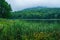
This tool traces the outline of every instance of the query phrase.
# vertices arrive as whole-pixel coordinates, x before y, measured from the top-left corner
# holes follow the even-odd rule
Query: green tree
[[[8,18],[12,15],[11,14],[10,11],[11,13],[11,8],[9,4],[4,0],[0,0],[0,17],[4,18]]]

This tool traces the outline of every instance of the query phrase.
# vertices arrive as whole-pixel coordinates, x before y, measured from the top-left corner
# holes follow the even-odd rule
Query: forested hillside
[[[60,19],[60,8],[53,8],[41,7],[36,7],[34,8],[28,8],[21,11],[17,11],[12,13],[13,17],[12,15],[12,18],[23,19]]]

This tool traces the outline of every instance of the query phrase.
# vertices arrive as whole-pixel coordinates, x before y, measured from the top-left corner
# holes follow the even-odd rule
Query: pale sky
[[[6,0],[10,5],[11,3],[11,6],[14,12],[15,11],[22,10],[23,9],[32,7],[41,6],[54,7],[60,7],[60,0]]]

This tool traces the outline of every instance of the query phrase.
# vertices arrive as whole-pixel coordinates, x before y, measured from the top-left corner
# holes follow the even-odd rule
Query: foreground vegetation
[[[25,21],[27,20],[15,19],[16,20],[12,19],[14,20],[10,19],[0,19],[0,40],[60,40],[60,23],[56,22],[58,21],[52,22],[50,22],[50,23],[46,21],[38,21],[40,22],[34,21],[30,21],[32,20],[28,21],[29,20]]]

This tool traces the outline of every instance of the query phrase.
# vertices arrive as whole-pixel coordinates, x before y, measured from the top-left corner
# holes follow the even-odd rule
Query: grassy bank
[[[43,21],[37,21],[39,22],[35,21],[29,21],[17,19],[14,20],[10,19],[0,19],[0,40],[59,40],[60,38],[59,39],[60,35],[60,23],[56,22],[49,22],[45,21],[47,22]]]

